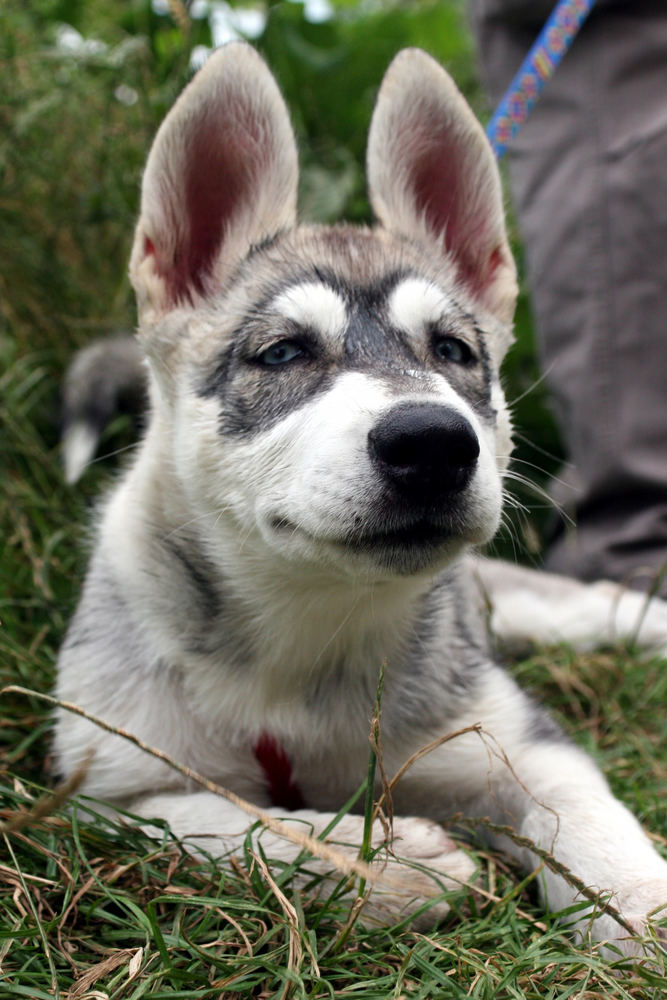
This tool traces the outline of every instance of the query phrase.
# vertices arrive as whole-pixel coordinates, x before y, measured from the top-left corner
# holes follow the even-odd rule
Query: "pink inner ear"
[[[490,222],[484,211],[484,200],[474,188],[476,171],[474,165],[469,165],[456,147],[451,135],[437,126],[431,131],[411,134],[408,147],[403,154],[409,165],[407,173],[411,178],[416,210],[425,215],[428,226],[438,236],[444,238],[444,245],[458,263],[461,280],[477,295],[482,294],[490,283],[497,267],[501,262],[499,250],[494,250],[488,258]]]
[[[146,251],[155,253],[157,270],[166,282],[172,304],[191,299],[193,292],[203,293],[205,280],[221,248],[226,226],[247,200],[257,171],[261,166],[261,151],[256,137],[250,130],[248,118],[243,122],[240,115],[231,116],[225,109],[212,108],[200,114],[184,135],[184,176],[172,179],[173,189],[166,194],[164,202],[165,224],[168,234],[161,247],[158,239],[149,250],[150,239],[146,243]]]

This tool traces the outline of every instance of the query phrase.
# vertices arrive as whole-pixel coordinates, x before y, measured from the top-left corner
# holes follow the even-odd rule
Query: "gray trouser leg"
[[[600,1],[510,148],[510,177],[523,235],[543,364],[573,468],[562,475],[573,486],[558,498],[573,513],[576,526],[557,539],[547,557],[548,568],[586,579],[608,577],[643,586],[667,564],[667,5],[661,0]],[[493,102],[498,101],[533,41],[555,0],[471,0],[473,23],[479,46],[481,71]]]

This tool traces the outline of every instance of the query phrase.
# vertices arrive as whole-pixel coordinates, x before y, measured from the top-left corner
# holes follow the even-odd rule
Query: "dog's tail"
[[[85,347],[75,355],[65,374],[62,393],[62,453],[66,479],[70,484],[77,481],[95,454],[101,434],[115,415],[122,412],[138,417],[146,408],[146,387],[147,377],[142,354],[135,338],[128,334],[118,334]]]

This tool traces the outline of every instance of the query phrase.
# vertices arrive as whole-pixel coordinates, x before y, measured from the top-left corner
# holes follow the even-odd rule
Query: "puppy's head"
[[[422,51],[405,50],[391,64],[381,87],[368,139],[369,195],[380,226],[372,231],[343,227],[296,227],[297,158],[287,112],[270,72],[251,48],[237,43],[216,52],[182,95],[159,131],[147,164],[130,271],[140,305],[141,335],[153,372],[154,416],[170,443],[170,462],[195,513],[211,514],[211,545],[229,563],[244,557],[373,578],[438,570],[467,546],[486,542],[498,527],[501,505],[501,477],[510,452],[509,422],[498,379],[498,367],[511,338],[509,329],[516,291],[515,272],[506,238],[498,173],[483,131],[445,71]]]

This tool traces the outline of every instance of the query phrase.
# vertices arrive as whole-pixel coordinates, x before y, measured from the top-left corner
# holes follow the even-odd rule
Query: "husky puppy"
[[[393,888],[373,892],[366,917],[387,922],[415,912],[433,885],[425,865],[448,887],[471,877],[474,865],[437,825],[460,812],[510,825],[527,841],[551,852],[587,886],[608,894],[629,924],[641,931],[650,913],[667,902],[667,867],[628,810],[615,800],[599,770],[516,685],[488,651],[475,574],[481,574],[499,631],[515,639],[563,635],[580,642],[633,632],[643,607],[642,597],[473,560],[469,550],[491,540],[500,522],[512,431],[497,372],[509,343],[517,281],[505,230],[499,174],[483,131],[444,69],[419,50],[402,51],[390,66],[379,92],[368,141],[368,182],[377,228],[296,226],[297,152],[285,105],[270,72],[251,47],[234,43],[213,54],[166,117],[149,154],[130,269],[140,308],[139,340],[147,361],[151,413],[140,451],[103,506],[84,592],[59,657],[58,695],[131,732],[292,824],[320,834],[359,785],[367,769],[369,723],[380,665],[386,664],[382,709],[383,763],[389,776],[426,742],[478,722],[484,729],[456,737],[418,760],[394,788],[394,849],[419,867],[389,861]],[[55,742],[60,771],[69,775],[95,747],[83,791],[116,802],[148,820],[161,816],[188,844],[223,856],[241,848],[251,821],[229,800],[193,788],[158,760],[78,716],[58,715]],[[571,906],[578,892],[547,868],[540,885],[552,911]],[[643,640],[655,646],[667,637],[666,607],[655,601],[643,618]],[[627,932],[607,913],[582,924],[631,951]],[[349,813],[332,835],[356,853],[364,821]],[[261,844],[269,857],[292,861],[300,848],[265,830]],[[508,838],[505,846],[531,870],[540,860]]]

